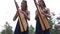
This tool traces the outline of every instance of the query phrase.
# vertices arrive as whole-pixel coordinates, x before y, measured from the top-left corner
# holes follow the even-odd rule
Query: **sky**
[[[4,28],[4,23],[5,25],[6,21],[13,27],[13,31],[15,30],[16,24],[18,19],[17,17],[16,21],[13,21],[13,18],[16,12],[16,8],[14,2],[14,0],[0,0],[0,30],[1,32]],[[44,0],[46,5],[50,10],[50,12],[54,12],[56,15],[57,17],[60,12],[60,7],[59,9],[60,5],[59,2],[60,4],[60,0]],[[33,25],[34,29],[36,25],[35,16],[35,14],[36,8],[33,0],[27,0],[28,8],[28,9],[30,12],[30,19],[32,20],[28,21],[29,26],[32,25]],[[23,0],[16,0],[20,8],[21,5],[21,1]]]

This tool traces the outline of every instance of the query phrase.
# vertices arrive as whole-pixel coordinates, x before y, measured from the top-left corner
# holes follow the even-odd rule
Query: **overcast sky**
[[[3,27],[6,22],[7,21],[13,28],[14,31],[15,29],[15,25],[16,27],[17,20],[15,21],[13,21],[13,18],[16,12],[16,8],[14,2],[14,0],[0,0],[0,31],[5,28]],[[60,12],[60,3],[59,5],[60,1],[60,0],[44,0],[46,5],[50,10],[51,12],[55,12],[55,13],[57,16]],[[31,20],[27,22],[29,23],[27,24],[31,25],[31,24],[35,27],[36,22],[35,21],[34,16],[35,18],[35,12],[36,8],[34,4],[33,0],[27,0],[28,8],[29,12],[30,10],[31,16],[30,15]],[[21,6],[21,1],[23,0],[17,0],[19,6]]]

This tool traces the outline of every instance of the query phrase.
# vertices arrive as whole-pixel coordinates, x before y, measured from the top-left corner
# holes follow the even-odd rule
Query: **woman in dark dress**
[[[39,18],[37,14],[38,14],[38,11],[36,9],[36,18],[35,16],[36,22],[36,29],[35,34],[50,34],[50,29],[43,31],[41,26]],[[41,12],[42,14],[46,16],[46,18],[49,17],[50,18],[51,17],[49,9],[47,8],[43,0],[39,0],[38,3],[39,7],[41,7],[43,12]]]
[[[25,1],[22,1],[21,5],[21,9],[19,9],[19,12],[23,13],[25,17],[26,22],[28,26],[28,24],[27,20],[30,20],[30,13],[27,9],[27,1],[23,0]],[[29,30],[29,27],[27,26],[27,30],[23,32],[21,32],[20,24],[18,23],[20,23],[18,18],[17,24],[15,29],[14,34],[28,34]],[[14,22],[19,15],[18,15],[16,11],[16,14],[13,19]]]

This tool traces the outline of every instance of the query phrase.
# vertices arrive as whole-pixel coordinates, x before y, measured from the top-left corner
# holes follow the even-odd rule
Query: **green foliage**
[[[29,30],[29,34],[34,34],[34,27],[31,25],[30,24]]]
[[[57,20],[58,24],[54,24],[54,28],[53,29],[51,29],[51,34],[60,34],[60,30],[59,29],[60,29],[60,25],[57,25],[60,24],[60,16],[59,17],[56,17],[56,20]],[[54,23],[56,23],[54,22]],[[53,21],[53,20],[52,20]],[[54,20],[55,21],[55,20]]]
[[[4,24],[5,29],[3,30],[2,30],[1,34],[13,34],[12,28],[7,21],[5,25]]]
[[[55,25],[54,28],[55,29],[51,31],[53,31],[53,34],[60,34],[59,26],[57,25]]]
[[[60,16],[55,19],[60,20]]]

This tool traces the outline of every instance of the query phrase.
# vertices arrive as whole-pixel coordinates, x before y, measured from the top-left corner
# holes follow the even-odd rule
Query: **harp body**
[[[27,25],[24,14],[20,12],[18,13],[20,14],[19,21],[21,32],[23,32],[27,30]],[[21,18],[21,19],[20,20],[20,18]],[[22,21],[22,22],[21,23],[21,21]]]
[[[19,21],[21,32],[23,32],[27,30],[27,25],[24,14],[20,12],[19,7],[16,1],[17,0],[14,0],[14,1],[17,11],[19,17]]]
[[[52,27],[49,25],[47,18],[46,20],[46,16],[41,13],[42,10],[41,7],[38,6],[38,11],[39,9],[38,14],[38,15],[40,22],[41,26],[43,31],[48,29]]]
[[[35,5],[37,9],[38,15],[40,21],[41,27],[43,31],[51,28],[51,26],[49,24],[47,18],[46,20],[46,16],[41,13],[43,11],[41,7],[39,7],[36,0],[34,0]]]

